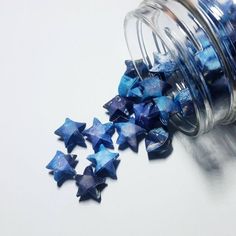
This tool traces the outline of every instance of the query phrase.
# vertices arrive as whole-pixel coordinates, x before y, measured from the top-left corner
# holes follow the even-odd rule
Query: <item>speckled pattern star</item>
[[[104,146],[105,145],[101,145],[98,152],[94,154],[88,156],[87,159],[92,162],[92,164],[95,168],[95,173],[99,175],[100,172],[103,176],[114,178],[112,179],[117,179],[116,172],[116,162],[119,155],[118,153],[114,153],[107,150]]]
[[[153,104],[151,103],[142,103],[138,104],[134,104],[134,108],[135,119],[135,123],[140,126],[146,129],[146,130],[150,130],[151,129],[157,124],[158,120],[158,115],[154,116],[151,112],[153,108]]]
[[[169,85],[165,82],[159,79],[160,78],[156,76],[154,77],[149,77],[143,80],[140,84],[143,90],[143,100],[144,100],[148,99],[162,96],[165,90],[168,86]]]
[[[85,140],[82,134],[80,133],[85,129],[86,125],[87,124],[83,123],[75,122],[68,118],[66,118],[65,123],[59,128],[55,131],[55,134],[59,136],[61,140],[63,140],[67,149],[68,152],[70,153],[74,148],[77,145],[84,147],[86,147]]]
[[[103,124],[96,118],[94,118],[93,122],[93,126],[83,132],[83,133],[87,138],[87,140],[91,142],[94,150],[95,152],[98,151],[99,146],[102,144],[106,147],[108,148],[112,148],[113,150],[113,143],[111,138],[114,133],[115,130],[114,129],[113,123],[107,123]]]
[[[120,149],[126,148],[126,146],[129,146],[133,151],[138,152],[138,138],[142,135],[146,133],[146,130],[139,126],[135,124],[134,120],[131,120],[127,122],[116,123],[115,126],[119,135],[119,136],[116,143],[118,144]]]
[[[176,96],[174,100],[175,103],[180,107],[181,113],[184,116],[182,117],[190,116],[194,114],[194,107],[192,97],[190,93],[189,89],[184,89],[180,91],[179,92]]]
[[[132,103],[128,100],[126,98],[119,96],[117,96],[103,106],[106,110],[107,109],[110,119],[110,121],[115,122],[117,122],[127,120],[132,112],[131,113],[132,107]]]
[[[170,76],[175,70],[176,68],[176,64],[171,58],[171,54],[167,53],[163,54],[156,52],[154,54],[154,65],[151,69],[150,72],[159,73],[164,73],[166,77]]]
[[[91,166],[88,166],[84,171],[83,175],[76,175],[75,180],[76,180],[76,184],[79,188],[77,193],[77,197],[80,197],[80,201],[91,199],[93,199],[98,202],[100,203],[101,201],[101,191],[107,186],[105,182],[105,178],[102,178],[95,175]]]
[[[119,95],[124,97],[128,97],[130,96],[130,92],[134,87],[138,85],[139,82],[139,78],[137,77],[133,78],[126,75],[123,75],[121,79],[120,83],[118,87],[118,91]]]
[[[151,130],[148,134],[145,140],[146,147],[147,153],[148,151],[149,158],[163,158],[169,155],[172,151],[172,140],[168,131],[162,128],[158,128]]]
[[[59,187],[67,180],[69,179],[73,179],[73,178],[76,174],[75,168],[78,162],[76,159],[76,155],[67,155],[60,151],[57,151],[55,156],[54,157],[49,163],[46,167],[47,169],[51,170],[51,174],[55,175],[54,176],[54,179]]]
[[[156,105],[156,108],[159,112],[160,119],[161,121],[164,125],[168,125],[170,116],[175,114],[179,112],[180,110],[179,108],[173,100],[172,98],[166,96],[162,96],[162,97],[155,98],[154,101]]]

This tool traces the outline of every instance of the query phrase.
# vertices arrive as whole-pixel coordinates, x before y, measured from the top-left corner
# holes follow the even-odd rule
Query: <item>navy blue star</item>
[[[127,120],[131,114],[132,104],[130,101],[125,98],[120,96],[117,96],[103,106],[104,108],[108,110],[108,113],[110,117],[110,121],[115,122]]]
[[[149,77],[143,80],[140,84],[143,90],[143,100],[150,99],[148,98],[153,98],[162,96],[164,92],[169,86],[167,83],[159,79],[160,78],[156,76],[154,77]]]
[[[59,136],[64,142],[68,152],[70,153],[74,148],[77,145],[84,147],[86,147],[85,140],[81,132],[85,129],[86,125],[85,123],[81,123],[75,122],[68,118],[65,121],[65,122],[60,128],[55,131],[55,134]]]
[[[156,109],[156,112],[158,112],[160,117],[161,122],[165,125],[168,125],[170,117],[170,116],[175,114],[179,112],[179,107],[172,99],[172,98],[166,96],[162,96],[154,99],[155,105],[156,103],[154,110]],[[154,114],[154,111],[153,112]]]
[[[138,138],[142,135],[146,133],[146,130],[139,126],[135,124],[136,123],[132,120],[128,121],[129,122],[116,123],[115,126],[119,135],[119,136],[116,143],[118,144],[120,149],[126,148],[128,145],[133,151],[138,152]]]
[[[149,130],[156,126],[156,125],[158,122],[158,116],[153,116],[152,112],[153,106],[153,104],[151,103],[141,103],[139,104],[135,104],[133,109],[134,109],[135,116],[135,120],[136,124],[146,129],[147,130]]]
[[[60,151],[57,151],[56,155],[54,157],[46,167],[48,169],[52,171],[50,173],[54,175],[54,179],[57,183],[58,187],[60,187],[66,180],[71,179],[76,175],[76,171],[74,169],[79,161],[75,160],[77,156],[76,155],[70,156],[72,155],[66,155]]]
[[[144,62],[143,59],[139,59],[141,60],[135,60],[134,63],[130,60],[126,60],[125,63],[127,67],[127,71],[126,69],[125,75],[126,75],[130,77],[135,78],[135,77],[139,76],[136,70],[137,67],[137,69],[141,77],[144,78],[148,76],[149,74],[149,70],[147,66]],[[135,67],[136,65],[136,68]]]
[[[149,132],[145,140],[146,148],[148,155],[150,159],[157,158],[166,158],[172,151],[172,140],[168,132],[162,128],[156,128],[158,129],[154,129]]]
[[[98,202],[101,202],[101,192],[107,185],[105,182],[105,178],[102,178],[95,175],[93,171],[91,166],[88,166],[84,171],[83,175],[76,175],[75,180],[76,180],[76,184],[79,188],[78,190],[77,197],[80,197],[80,201],[87,200],[91,198]]]
[[[96,152],[101,144],[103,144],[108,148],[112,148],[113,150],[113,143],[111,138],[114,133],[114,128],[113,123],[109,123],[103,124],[96,118],[94,118],[93,122],[93,126],[83,132],[83,133],[92,144],[93,148],[95,151]]]
[[[116,172],[116,165],[115,161],[118,161],[116,160],[119,156],[119,154],[117,153],[113,153],[107,150],[104,146],[105,145],[101,145],[98,152],[94,154],[90,155],[89,155],[87,159],[92,162],[92,165],[95,166],[95,173],[99,175],[99,173],[105,174],[105,176],[107,175],[112,178],[115,179],[117,179]]]

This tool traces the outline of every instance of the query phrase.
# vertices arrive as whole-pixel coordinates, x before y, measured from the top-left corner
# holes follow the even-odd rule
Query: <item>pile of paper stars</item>
[[[142,81],[138,74],[132,61],[125,61],[127,67],[126,71],[122,77],[118,89],[119,94],[103,106],[108,112],[110,122],[103,124],[95,117],[91,128],[86,129],[86,124],[73,121],[67,118],[62,126],[55,131],[55,134],[59,136],[64,143],[68,153],[71,153],[76,146],[86,147],[86,140],[90,142],[95,152],[86,158],[92,163],[85,169],[83,174],[77,174],[75,169],[77,164],[76,155],[66,154],[58,151],[46,168],[50,170],[59,187],[67,180],[71,179],[75,180],[78,190],[77,196],[82,200],[91,199],[101,202],[101,191],[106,185],[105,181],[107,177],[117,179],[116,172],[119,162],[118,157],[120,155],[109,150],[114,148],[112,138],[116,130],[119,136],[116,142],[119,146],[119,150],[123,150],[130,147],[134,152],[138,152],[138,146],[140,141],[145,138],[146,149],[149,157],[155,157],[157,158],[171,154],[172,149],[172,136],[168,130],[169,120],[172,116],[178,113],[187,116],[193,112],[193,107],[191,97],[188,90],[184,89],[174,96],[166,96],[167,92],[171,89],[171,85],[167,82],[168,77],[176,70],[176,64],[170,58],[169,54],[164,54],[154,53],[155,63],[150,70],[142,60],[136,61],[135,63],[143,79]]]

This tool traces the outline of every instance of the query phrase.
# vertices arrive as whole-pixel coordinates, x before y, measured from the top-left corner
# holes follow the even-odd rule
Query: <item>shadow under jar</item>
[[[190,136],[196,136],[207,132],[217,125],[225,125],[233,123],[236,119],[236,13],[236,1],[232,0],[153,0],[144,0],[137,9],[127,14],[124,25],[126,41],[133,62],[142,58],[150,70],[154,66],[153,53],[169,54],[177,66],[169,81],[172,87],[168,95],[174,96],[182,90],[187,88],[190,92],[193,101],[194,111],[190,116],[184,116],[179,113],[171,117],[171,122],[177,129]],[[137,71],[140,75],[137,64],[135,66]]]

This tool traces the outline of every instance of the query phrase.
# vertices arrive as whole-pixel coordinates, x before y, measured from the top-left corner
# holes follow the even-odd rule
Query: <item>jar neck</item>
[[[153,65],[153,52],[165,53],[169,53],[178,66],[176,74],[175,73],[172,93],[174,94],[183,88],[188,88],[191,94],[194,103],[195,113],[192,117],[186,118],[179,116],[174,116],[171,121],[179,130],[190,136],[195,136],[206,132],[212,129],[215,125],[232,123],[236,119],[235,88],[235,55],[236,55],[234,46],[222,24],[218,24],[220,15],[216,13],[209,15],[213,8],[212,3],[207,5],[200,1],[196,2],[185,0],[145,0],[135,11],[131,12],[126,16],[125,23],[125,36],[129,51],[134,63],[136,59],[142,58],[150,69]],[[209,66],[201,65],[202,57],[211,60]]]

